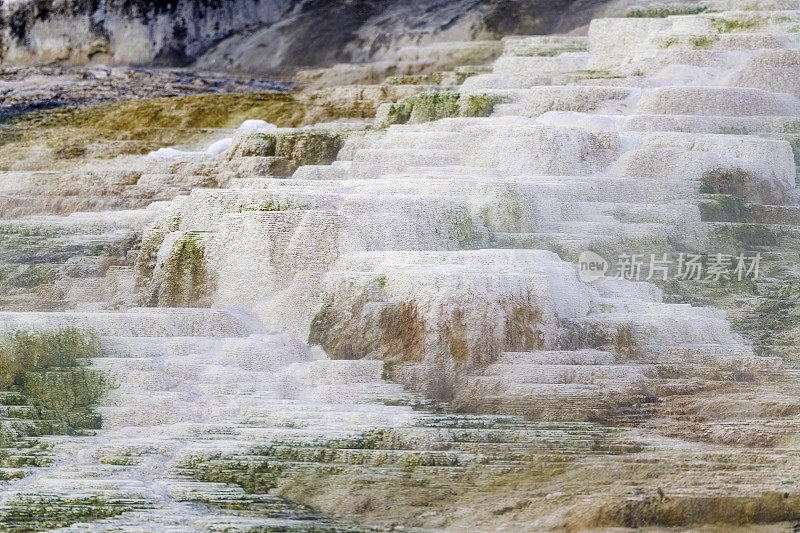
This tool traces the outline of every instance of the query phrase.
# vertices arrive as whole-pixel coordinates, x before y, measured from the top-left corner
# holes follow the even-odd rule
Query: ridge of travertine
[[[24,511],[54,500],[53,522],[84,530],[159,528],[178,531],[267,526],[351,528],[265,493],[388,526],[409,515],[410,526],[471,530],[510,524],[535,530],[798,521],[796,374],[775,351],[766,353],[732,330],[725,310],[674,303],[668,287],[622,279],[582,282],[573,263],[587,249],[610,259],[620,253],[734,252],[739,245],[765,252],[766,282],[798,277],[777,246],[798,236],[797,134],[800,129],[800,14],[793,2],[765,4],[765,10],[738,11],[742,2],[707,2],[716,12],[664,17],[593,20],[587,39],[543,37],[509,39],[492,72],[468,77],[459,92],[492,100],[492,116],[455,116],[427,122],[407,118],[386,128],[311,137],[310,130],[239,130],[224,154],[183,153],[172,159],[140,159],[155,187],[172,182],[182,192],[191,188],[193,172],[219,181],[144,210],[23,219],[47,250],[94,234],[100,243],[119,243],[129,232],[144,232],[139,254],[104,272],[94,264],[73,266],[87,275],[65,276],[51,289],[70,311],[0,313],[0,332],[84,328],[100,335],[104,356],[91,362],[112,384],[98,407],[104,424],[94,437],[47,437],[55,463],[47,468],[15,465],[0,500],[0,519],[31,521]],[[781,234],[771,248],[747,240],[740,227]],[[437,407],[484,416],[433,414],[421,395],[444,402]],[[751,213],[744,220],[710,208],[732,203]],[[105,516],[79,513],[105,506],[114,511]],[[251,507],[251,512],[232,513],[233,501]],[[446,501],[453,494],[469,494],[470,502]],[[469,509],[466,517],[450,516],[461,505]],[[98,519],[84,525],[69,514]],[[703,296],[714,288],[687,286]]]

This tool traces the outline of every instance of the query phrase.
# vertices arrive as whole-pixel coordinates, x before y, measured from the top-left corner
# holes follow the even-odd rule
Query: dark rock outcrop
[[[168,0],[7,0],[0,8],[0,56],[3,64],[87,64],[169,66],[195,66],[206,69],[272,74],[302,67],[327,66],[341,62],[359,62],[379,60],[400,46],[425,44],[438,41],[495,38],[514,33],[530,34],[566,31],[589,21],[595,8],[606,0],[483,0],[453,1],[431,0]]]

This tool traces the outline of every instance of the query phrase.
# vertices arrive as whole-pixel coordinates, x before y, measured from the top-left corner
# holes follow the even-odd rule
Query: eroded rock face
[[[446,3],[424,0],[410,2],[287,0],[245,0],[215,4],[200,0],[182,0],[175,2],[154,2],[135,0],[115,2],[25,0],[4,3],[2,7],[2,61],[7,64],[96,63],[121,65],[196,66],[203,69],[244,71],[256,73],[283,73],[295,67],[329,66],[335,63],[382,60],[399,47],[443,41],[495,38],[512,33],[542,33],[557,29],[564,31],[588,22],[593,8],[604,3],[599,1],[573,7],[569,0],[554,3],[523,0],[473,0],[468,2]]]
[[[288,0],[249,0],[211,4],[196,0],[173,2],[126,1],[122,2],[55,2],[48,0],[35,0],[20,2],[4,2],[3,7],[3,61],[7,63],[52,63],[56,62],[83,63],[91,61],[100,63],[142,65],[150,64],[183,65],[189,63],[213,43],[235,31],[244,29],[253,24],[273,24],[295,8],[296,3]]]

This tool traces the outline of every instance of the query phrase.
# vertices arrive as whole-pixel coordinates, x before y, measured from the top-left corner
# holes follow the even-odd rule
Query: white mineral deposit
[[[800,526],[800,161],[800,2],[793,0],[612,1],[539,3],[526,0],[321,2],[278,0],[93,3],[46,0],[3,0],[0,15],[0,531],[181,532],[344,531],[797,531]]]

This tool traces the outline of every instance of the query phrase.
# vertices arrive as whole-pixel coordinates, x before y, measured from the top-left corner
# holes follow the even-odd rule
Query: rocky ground
[[[399,50],[378,60],[298,72],[292,92],[247,77],[81,67],[17,70],[4,88],[19,106],[0,127],[0,529],[90,531],[448,530],[453,531],[793,531],[800,522],[798,338],[798,133],[800,129],[800,6],[793,0],[711,1],[629,9],[624,17],[594,19],[587,33],[428,44]],[[700,256],[707,270],[717,253],[761,258],[759,273],[689,276],[625,276],[585,280],[576,264],[585,250],[614,262],[623,253],[662,257]],[[24,108],[57,99],[56,109]]]
[[[257,78],[173,70],[159,70],[130,68],[36,66],[11,67],[0,68],[0,97],[2,101],[0,108],[0,120],[6,120],[16,115],[68,105],[95,103],[125,99],[183,96],[197,94],[222,94],[285,90],[286,86],[274,81]]]

